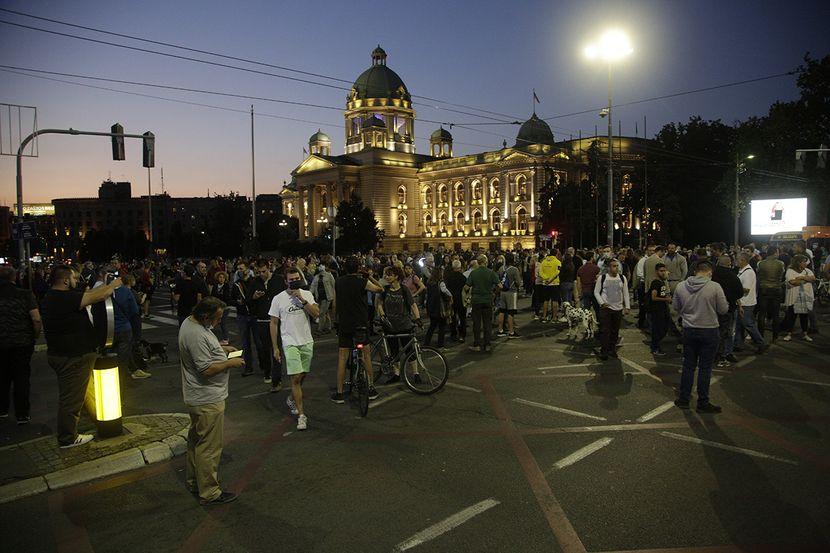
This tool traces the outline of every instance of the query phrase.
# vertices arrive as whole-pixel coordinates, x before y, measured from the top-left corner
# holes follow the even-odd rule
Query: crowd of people
[[[718,242],[686,251],[674,243],[650,245],[644,251],[606,246],[593,249],[555,248],[506,252],[447,251],[382,253],[371,252],[345,257],[311,255],[297,258],[253,257],[176,260],[112,261],[108,263],[38,267],[31,276],[9,267],[0,268],[0,355],[3,364],[1,417],[8,416],[11,389],[18,424],[29,422],[29,368],[34,343],[44,329],[49,364],[58,376],[59,391],[57,437],[60,447],[73,447],[89,442],[93,436],[78,433],[77,425],[89,379],[103,340],[97,319],[105,299],[112,297],[115,318],[113,348],[121,366],[135,381],[152,377],[137,346],[141,338],[141,322],[162,308],[150,302],[161,287],[170,292],[170,308],[178,318],[183,397],[192,418],[188,450],[188,486],[207,504],[230,502],[236,497],[220,489],[217,473],[222,441],[223,416],[230,372],[237,369],[244,378],[258,373],[273,393],[281,391],[286,376],[291,390],[285,402],[301,431],[309,426],[301,389],[313,356],[315,338],[337,330],[338,362],[331,400],[341,405],[348,357],[360,335],[378,330],[396,334],[414,332],[415,325],[425,325],[422,342],[444,348],[464,344],[471,352],[489,354],[497,337],[518,338],[519,298],[529,297],[535,325],[566,324],[565,310],[577,307],[594,314],[600,325],[595,353],[603,362],[617,355],[623,318],[637,306],[636,325],[645,331],[652,355],[664,355],[663,344],[669,335],[676,337],[678,350],[683,352],[683,371],[675,405],[689,409],[694,377],[697,372],[697,410],[714,414],[722,410],[708,399],[709,380],[713,366],[728,367],[751,342],[754,354],[762,355],[774,340],[791,341],[797,318],[804,341],[819,331],[814,306],[819,279],[830,271],[827,252],[798,241],[789,248],[751,244],[739,249]],[[229,310],[235,310],[237,347],[230,345]],[[369,346],[362,349],[371,382],[375,382]],[[390,345],[396,354],[401,343],[392,339]],[[379,397],[372,385],[369,399]],[[387,383],[401,379],[395,372]]]

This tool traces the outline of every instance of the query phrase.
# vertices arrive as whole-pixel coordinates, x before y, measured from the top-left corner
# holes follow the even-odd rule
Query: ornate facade
[[[409,91],[399,76],[386,65],[386,54],[379,46],[372,53],[372,66],[358,77],[347,98],[345,117],[345,155],[332,156],[330,138],[319,130],[309,141],[309,155],[292,173],[292,182],[282,192],[285,214],[299,219],[300,239],[320,236],[333,221],[333,207],[356,193],[372,211],[385,233],[383,250],[416,250],[442,245],[447,249],[533,248],[536,242],[538,198],[540,190],[548,180],[580,179],[585,167],[583,160],[572,159],[573,151],[564,144],[556,145],[550,126],[534,114],[521,126],[514,146],[454,158],[451,133],[442,127],[431,133],[429,156],[414,152],[415,116]]]

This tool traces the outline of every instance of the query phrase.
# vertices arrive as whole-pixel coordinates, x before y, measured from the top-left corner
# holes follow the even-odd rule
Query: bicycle
[[[353,346],[351,350],[347,361],[348,375],[344,386],[348,385],[348,395],[350,399],[356,394],[359,412],[362,417],[366,417],[368,412],[369,400],[369,377],[363,359],[363,350],[365,346],[369,341],[365,327],[361,327],[356,330],[355,337],[353,341]],[[358,339],[359,336],[364,339]]]
[[[419,395],[430,395],[439,391],[443,388],[447,381],[449,373],[446,359],[437,349],[427,346],[421,346],[416,336],[414,329],[405,333],[387,334],[381,324],[378,329],[379,336],[372,344],[372,360],[374,371],[374,383],[383,375],[392,376],[396,365],[400,366],[400,373],[405,383],[410,390]],[[404,343],[400,343],[396,354],[392,356],[389,339],[408,340]]]

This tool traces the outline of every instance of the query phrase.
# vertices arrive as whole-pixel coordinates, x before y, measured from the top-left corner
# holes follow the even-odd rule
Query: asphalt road
[[[572,552],[589,551],[830,551],[830,330],[826,317],[814,344],[797,341],[776,345],[763,357],[744,355],[737,366],[717,372],[711,399],[725,410],[716,416],[680,411],[671,405],[679,378],[679,354],[654,359],[642,341],[644,337],[628,320],[619,360],[600,363],[586,347],[569,344],[558,327],[531,321],[527,310],[519,315],[521,339],[499,340],[492,354],[475,354],[458,345],[447,349],[452,371],[448,387],[433,397],[414,396],[400,387],[385,387],[364,420],[353,405],[334,405],[327,399],[334,382],[336,344],[332,335],[319,341],[306,387],[309,430],[299,433],[285,406],[286,391],[272,395],[260,378],[232,375],[220,478],[226,489],[240,493],[239,501],[224,507],[204,509],[184,490],[183,457],[121,475],[0,505],[0,540],[4,551],[332,551],[355,552],[424,551]],[[146,337],[170,344],[169,364],[153,363],[151,380],[123,380],[124,413],[183,412],[174,325],[162,317],[150,323]],[[0,437],[6,444],[53,432],[57,385],[43,353],[37,353],[33,365],[33,422],[28,428],[2,422]]]

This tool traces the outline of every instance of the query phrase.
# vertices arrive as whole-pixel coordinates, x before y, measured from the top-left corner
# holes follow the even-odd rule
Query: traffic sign
[[[12,237],[14,240],[25,239],[32,239],[37,237],[36,222],[21,222],[19,223],[14,223],[12,227]]]

